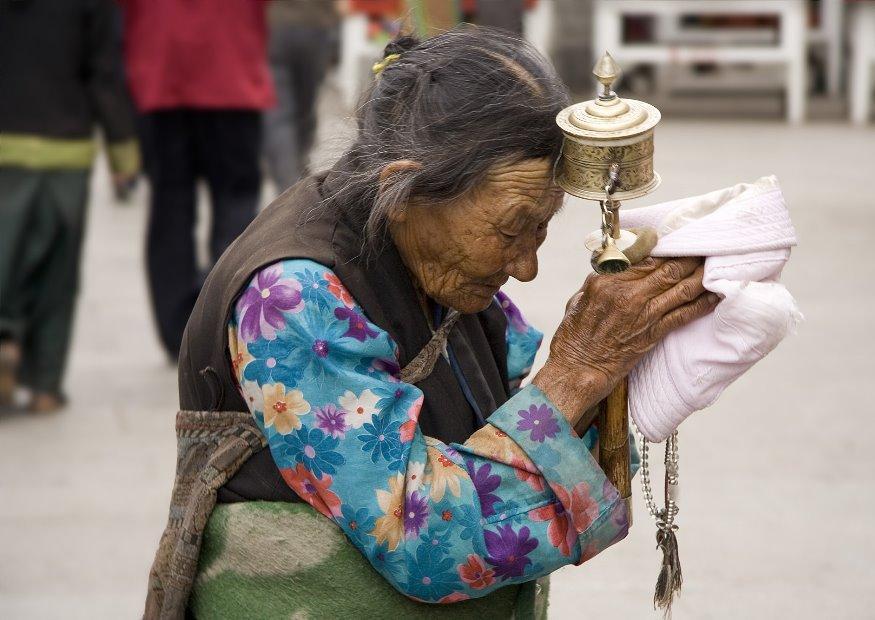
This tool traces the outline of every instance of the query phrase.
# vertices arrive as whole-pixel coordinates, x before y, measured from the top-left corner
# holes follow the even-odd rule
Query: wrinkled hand
[[[552,341],[548,362],[533,382],[543,389],[573,424],[582,414],[580,407],[587,408],[608,394],[615,384],[632,369],[640,357],[670,332],[710,312],[720,299],[705,290],[702,283],[703,261],[699,258],[659,259],[649,258],[618,274],[589,276],[580,290],[567,303],[565,316]]]

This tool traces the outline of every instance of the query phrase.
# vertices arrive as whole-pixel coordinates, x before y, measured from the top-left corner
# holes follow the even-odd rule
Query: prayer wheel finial
[[[619,77],[622,72],[620,67],[609,53],[606,50],[602,57],[596,63],[593,68],[592,72],[601,84],[602,88],[598,95],[600,99],[605,99],[617,96],[612,89],[612,85]]]

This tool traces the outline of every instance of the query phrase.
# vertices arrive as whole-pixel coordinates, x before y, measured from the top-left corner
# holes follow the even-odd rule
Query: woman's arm
[[[514,303],[504,292],[500,291],[496,294],[495,299],[507,319],[506,337],[507,347],[507,369],[510,386],[514,393],[520,386],[522,381],[530,372],[537,352],[543,340],[543,334],[528,322]]]
[[[530,384],[489,416],[489,423],[462,445],[448,445],[422,435],[417,420],[424,395],[416,386],[399,382],[396,348],[386,332],[371,324],[331,271],[308,260],[288,260],[260,271],[239,300],[230,329],[230,350],[240,387],[266,437],[284,480],[306,501],[337,523],[380,573],[405,595],[429,602],[449,602],[484,595],[500,586],[533,579],[570,563],[579,563],[626,536],[627,526],[624,505],[569,424],[541,389]]]

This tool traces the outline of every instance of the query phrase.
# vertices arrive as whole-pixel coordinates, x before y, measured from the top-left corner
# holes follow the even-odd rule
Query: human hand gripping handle
[[[596,404],[608,395],[616,384],[629,373],[639,359],[668,333],[712,311],[719,300],[718,296],[705,290],[702,283],[704,267],[702,258],[691,257],[672,259],[648,258],[620,273],[603,275],[593,274],[588,277],[583,286],[568,302],[565,315],[551,343],[548,360],[532,381],[560,410],[572,426],[583,430],[590,425],[597,412]]]

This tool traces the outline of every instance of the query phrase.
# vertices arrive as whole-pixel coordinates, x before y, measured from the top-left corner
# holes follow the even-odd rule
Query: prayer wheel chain
[[[675,529],[674,520],[679,510],[676,500],[676,490],[678,482],[678,469],[677,430],[666,440],[665,451],[665,504],[664,508],[658,508],[655,503],[651,485],[649,462],[649,443],[637,427],[634,427],[636,435],[641,446],[641,484],[642,492],[648,512],[656,521],[660,529]]]
[[[654,501],[650,478],[648,441],[636,426],[635,431],[641,444],[641,484],[644,497],[649,514],[655,519],[657,528],[656,540],[658,549],[662,551],[662,562],[653,598],[654,608],[663,609],[665,618],[670,618],[673,599],[680,592],[683,580],[676,534],[678,527],[674,522],[678,510],[677,501],[678,467],[677,430],[665,442],[665,506],[658,509]]]

